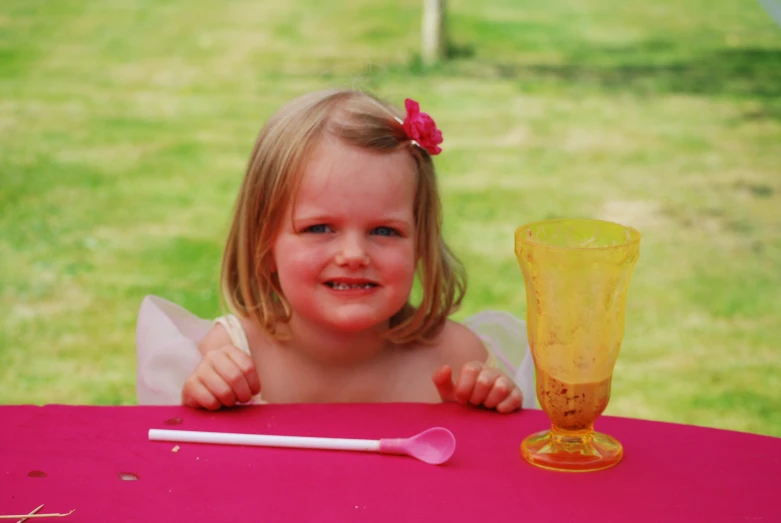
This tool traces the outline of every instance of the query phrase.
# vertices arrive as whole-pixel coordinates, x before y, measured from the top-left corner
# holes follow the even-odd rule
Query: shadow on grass
[[[577,64],[516,66],[505,64],[496,64],[496,75],[521,79],[529,78],[548,79],[555,81],[584,83],[607,89],[624,89],[650,92],[675,92],[697,94],[728,95],[773,99],[781,97],[781,50],[753,49],[731,49],[701,55],[688,61],[672,61],[665,63],[619,63],[615,65],[583,65]]]
[[[505,59],[489,60],[474,57],[474,49],[465,45],[458,48],[466,51],[454,54],[452,60],[428,68],[423,66],[418,58],[412,57],[407,66],[408,72],[419,75],[437,75],[482,78],[491,77],[517,80],[523,90],[575,89],[579,91],[597,90],[611,92],[631,92],[642,96],[672,93],[750,98],[761,102],[761,109],[745,114],[746,119],[781,118],[781,49],[747,48],[718,49],[711,51],[684,51],[669,42],[645,42],[634,47],[612,48],[583,48],[571,51],[563,64],[529,64],[510,61]]]

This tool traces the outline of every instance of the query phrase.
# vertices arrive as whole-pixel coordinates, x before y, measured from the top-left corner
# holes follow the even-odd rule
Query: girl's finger
[[[258,394],[261,390],[261,386],[258,374],[255,368],[254,362],[250,356],[242,351],[231,347],[232,350],[227,353],[227,354],[233,361],[240,370],[246,381],[252,395]]]
[[[449,365],[445,365],[434,372],[432,379],[443,402],[455,401],[454,385],[452,378],[452,370]]]
[[[471,398],[476,382],[477,377],[482,369],[482,364],[478,362],[469,362],[464,365],[458,378],[455,393],[456,400],[462,403],[467,403]]]
[[[235,397],[234,401],[246,402],[250,400],[253,395],[249,384],[242,370],[235,362],[230,354],[221,354],[211,359],[212,367],[218,376],[227,384],[230,389],[231,394],[225,394],[224,399],[230,401],[231,397]],[[223,397],[218,396],[222,402]]]
[[[521,407],[523,398],[520,389],[516,387],[511,392],[505,399],[498,404],[496,408],[497,412],[504,413],[510,413],[519,410]]]
[[[469,401],[472,405],[477,406],[482,405],[494,386],[494,384],[500,376],[499,372],[496,370],[488,368],[483,368],[478,375]]]
[[[489,409],[494,409],[504,400],[509,396],[515,385],[511,381],[510,379],[504,376],[500,376],[494,381],[493,386],[489,393],[483,402],[483,406]]]
[[[219,400],[212,395],[203,383],[194,376],[186,382],[182,392],[182,401],[183,405],[194,408],[204,408],[208,410],[218,410],[222,405]]]
[[[208,372],[204,372],[198,375],[201,382],[212,395],[224,406],[229,407],[235,405],[237,398],[231,386],[227,383],[223,377],[219,375],[214,367],[211,367]]]

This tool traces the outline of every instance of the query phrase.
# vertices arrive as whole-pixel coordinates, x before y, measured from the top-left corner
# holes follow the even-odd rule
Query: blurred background
[[[206,318],[220,314],[217,274],[234,198],[254,139],[267,116],[292,97],[322,87],[366,88],[401,106],[405,97],[416,98],[443,130],[445,152],[436,159],[444,199],[446,237],[470,271],[469,292],[457,320],[489,307],[525,316],[523,279],[513,253],[513,231],[519,224],[552,217],[592,217],[617,221],[642,231],[641,256],[629,292],[626,333],[606,414],[694,424],[781,436],[781,30],[758,2],[739,0],[660,0],[640,3],[615,0],[524,0],[448,1],[446,15],[447,36],[440,61],[428,62],[422,55],[423,0],[252,0],[4,0],[0,9],[0,383],[0,403],[134,404],[135,400],[135,319],[144,294],[158,294]]]

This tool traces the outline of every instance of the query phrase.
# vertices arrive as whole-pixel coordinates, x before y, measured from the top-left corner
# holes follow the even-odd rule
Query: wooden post
[[[422,49],[421,56],[422,60],[425,65],[431,65],[439,61],[445,57],[446,47],[446,26],[445,22],[446,6],[446,0],[423,0],[424,4],[423,12],[422,31]]]

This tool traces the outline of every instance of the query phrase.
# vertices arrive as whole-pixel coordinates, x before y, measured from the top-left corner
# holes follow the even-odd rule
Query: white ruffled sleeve
[[[199,318],[183,308],[160,297],[149,295],[143,299],[138,316],[136,334],[136,347],[137,365],[136,382],[137,400],[139,405],[181,405],[181,392],[185,381],[192,373],[202,358],[198,348],[199,342],[212,327],[212,321]]]
[[[486,346],[503,365],[507,374],[512,377],[521,390],[523,397],[523,408],[539,408],[537,400],[533,359],[529,347],[525,322],[507,312],[489,310],[481,312],[466,319],[463,323],[480,337]],[[506,354],[519,354],[523,354],[520,365],[516,368]]]

